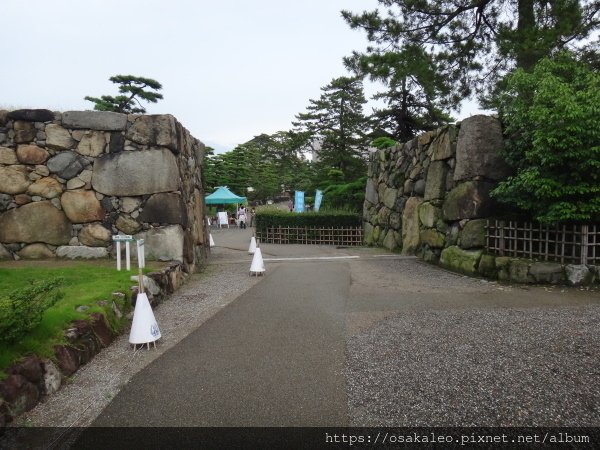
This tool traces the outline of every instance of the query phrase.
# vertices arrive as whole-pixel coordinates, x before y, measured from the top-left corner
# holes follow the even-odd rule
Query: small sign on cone
[[[264,261],[263,260],[260,248],[256,248],[251,265],[250,270],[250,275],[262,275],[265,271]]]
[[[214,247],[215,245],[213,238],[211,233],[209,233],[209,243],[210,247]]]
[[[136,304],[129,338],[129,343],[134,345],[141,344],[149,344],[161,338],[161,333],[155,318],[146,293],[140,292],[137,296]]]
[[[254,254],[256,250],[257,246],[256,239],[253,235],[250,242],[250,245],[248,251],[249,254]]]

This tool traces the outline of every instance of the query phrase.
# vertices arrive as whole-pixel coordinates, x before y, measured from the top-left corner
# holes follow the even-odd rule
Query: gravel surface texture
[[[354,303],[358,312],[350,313],[347,319],[354,327],[348,327],[346,376],[351,426],[600,426],[600,303],[597,290],[539,287],[507,286],[448,273],[416,261],[377,261],[375,275],[359,270],[353,271]],[[385,287],[387,304],[379,299],[373,285]],[[411,300],[419,292],[418,301]]]

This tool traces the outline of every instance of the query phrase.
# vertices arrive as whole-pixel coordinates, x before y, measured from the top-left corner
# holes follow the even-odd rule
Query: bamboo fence
[[[362,227],[346,227],[342,228],[328,227],[279,227],[268,227],[262,231],[257,231],[256,236],[262,243],[287,244],[302,244],[325,245],[352,246],[359,246],[363,245],[363,232]]]
[[[587,264],[593,265],[600,264],[600,225],[560,225],[550,226],[526,222],[488,220],[486,238],[488,251],[499,256],[519,257],[564,263]]]

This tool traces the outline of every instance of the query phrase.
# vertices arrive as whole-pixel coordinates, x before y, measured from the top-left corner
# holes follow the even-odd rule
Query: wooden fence
[[[564,263],[587,264],[600,264],[600,225],[564,225],[548,226],[526,222],[487,220],[487,250],[499,256],[519,257]]]
[[[263,243],[286,244],[306,244],[327,245],[350,246],[359,246],[363,245],[363,232],[362,227],[346,227],[342,228],[326,227],[268,227],[264,230],[256,232],[256,237]]]

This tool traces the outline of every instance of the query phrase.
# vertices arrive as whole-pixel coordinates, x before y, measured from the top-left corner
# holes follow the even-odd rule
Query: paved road
[[[419,261],[387,255],[376,249],[336,249],[332,247],[262,245],[268,271],[264,279],[133,378],[96,420],[93,426],[276,426],[413,425],[418,424],[541,425],[545,416],[553,424],[578,422],[600,425],[600,388],[597,357],[600,346],[596,325],[600,312],[600,298],[597,291],[509,287],[452,274]],[[249,270],[248,242],[252,230],[214,230],[216,246],[239,250],[239,257],[221,256],[218,247],[214,250],[213,262],[235,264],[245,271]],[[512,371],[507,353],[525,362]],[[553,370],[567,365],[573,365],[562,378]],[[561,408],[561,391],[570,397],[569,407]]]

